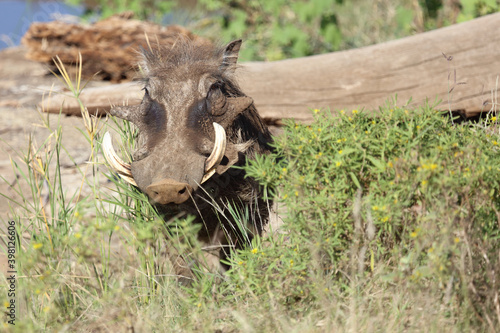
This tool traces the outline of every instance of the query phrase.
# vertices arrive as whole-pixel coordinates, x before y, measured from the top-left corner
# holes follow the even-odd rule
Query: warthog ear
[[[217,122],[225,128],[226,128],[232,124],[238,115],[245,111],[253,103],[253,99],[247,96],[242,96],[238,97],[229,97],[226,99],[226,103],[224,107],[225,112],[221,113],[220,117],[221,119]]]
[[[223,57],[222,62],[220,66],[220,68],[224,70],[228,69],[229,70],[234,71],[237,61],[240,48],[242,43],[241,39],[230,42],[228,45],[227,45],[223,53]]]

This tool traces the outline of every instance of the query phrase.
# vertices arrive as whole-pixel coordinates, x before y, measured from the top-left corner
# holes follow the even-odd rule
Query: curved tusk
[[[226,148],[226,133],[223,127],[215,122],[213,124],[215,132],[215,141],[213,150],[211,154],[207,159],[205,163],[205,173],[201,182],[201,185],[210,178],[215,172],[217,167],[221,162],[224,156]]]
[[[104,156],[106,160],[113,170],[117,172],[121,178],[132,185],[137,186],[136,182],[133,178],[131,171],[131,166],[123,161],[116,153],[113,147],[110,133],[106,132],[103,139],[102,145]]]

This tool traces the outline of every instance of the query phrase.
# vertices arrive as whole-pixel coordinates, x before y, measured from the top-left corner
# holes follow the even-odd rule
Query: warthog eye
[[[149,91],[147,87],[142,88],[141,90],[145,91],[145,95],[149,96]]]

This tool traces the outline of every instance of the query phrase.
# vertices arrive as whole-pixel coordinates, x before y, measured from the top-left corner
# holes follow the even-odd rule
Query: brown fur
[[[197,223],[203,224],[198,238],[208,244],[220,243],[221,246],[240,247],[250,239],[243,236],[228,210],[228,205],[250,210],[251,221],[245,221],[253,234],[260,234],[268,219],[268,205],[261,198],[261,187],[252,179],[246,178],[244,170],[231,168],[231,166],[244,166],[247,158],[270,151],[271,136],[251,100],[240,89],[235,79],[236,61],[241,41],[235,41],[224,47],[215,47],[205,44],[197,44],[186,39],[180,39],[171,47],[157,48],[146,51],[141,66],[145,73],[145,95],[140,107],[118,107],[111,110],[112,114],[131,121],[139,128],[139,148],[134,155],[132,174],[139,188],[148,194],[148,185],[162,181],[184,183],[192,188],[191,199],[181,204],[156,204],[158,210],[167,218],[183,211],[194,215]],[[224,159],[217,169],[217,173],[201,186],[199,184],[204,173],[204,164],[214,145],[213,121],[226,128],[227,144]],[[219,256],[225,257],[230,253],[222,248]]]

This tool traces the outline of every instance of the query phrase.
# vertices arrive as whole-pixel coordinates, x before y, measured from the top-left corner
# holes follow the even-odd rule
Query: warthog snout
[[[189,184],[185,183],[181,183],[176,181],[172,179],[164,179],[149,185],[146,189],[146,193],[149,197],[154,203],[163,204],[163,205],[172,203],[176,204],[180,204],[184,202],[189,199],[193,189]]]

